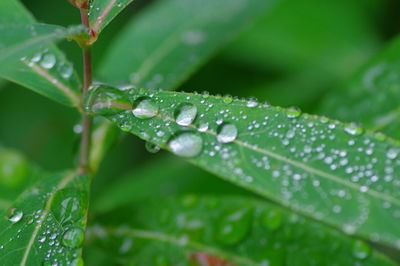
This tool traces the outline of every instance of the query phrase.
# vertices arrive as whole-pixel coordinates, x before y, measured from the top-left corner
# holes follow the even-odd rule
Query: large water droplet
[[[159,109],[158,105],[149,98],[145,97],[140,97],[135,103],[132,112],[135,117],[142,119],[148,119],[154,117],[158,114]]]
[[[54,67],[56,63],[56,57],[52,54],[48,54],[44,55],[40,63],[41,66],[47,69],[50,69]]]
[[[194,120],[196,118],[197,112],[197,108],[195,105],[191,104],[185,104],[181,106],[180,106],[177,111],[176,114],[176,118],[175,116],[176,123],[182,126],[187,126],[191,124]]]
[[[62,224],[69,223],[73,223],[79,220],[82,216],[84,212],[85,207],[87,200],[87,196],[84,192],[69,188],[65,188],[58,191],[54,196],[51,207],[52,212],[57,220]]]
[[[111,115],[120,113],[128,109],[131,109],[131,105],[125,97],[124,92],[112,87],[104,86],[99,86],[95,87],[92,87],[87,98],[85,102],[85,109],[90,112],[100,115]]]
[[[235,125],[227,123],[225,123],[220,126],[217,133],[217,140],[222,143],[228,143],[232,142],[237,138],[238,132],[237,128]]]
[[[240,209],[233,212],[230,212],[223,216],[221,218],[218,224],[217,233],[217,237],[218,241],[224,244],[229,245],[235,244],[242,240],[249,232],[252,218],[252,213],[251,209],[246,208]]]
[[[146,142],[145,145],[146,150],[151,153],[158,153],[156,152],[160,151],[161,148],[157,145],[150,142]]]
[[[354,124],[350,124],[348,125],[344,128],[345,132],[351,135],[356,135],[354,136],[361,135],[363,133],[363,129]]]
[[[83,242],[84,238],[84,233],[82,229],[78,228],[73,228],[66,231],[63,236],[62,242],[66,247],[77,248],[81,246]]]
[[[355,257],[359,259],[366,259],[370,254],[372,250],[370,246],[366,243],[362,241],[358,240],[354,242],[353,251],[354,258]]]
[[[19,222],[22,218],[23,216],[23,212],[19,210],[15,209],[17,208],[13,208],[9,210],[9,214],[8,219],[10,222],[15,223]]]
[[[193,133],[187,132],[179,135],[171,139],[169,143],[168,142],[168,146],[173,153],[179,156],[186,157],[190,158],[199,155],[202,150],[203,146],[203,141],[201,137]]]

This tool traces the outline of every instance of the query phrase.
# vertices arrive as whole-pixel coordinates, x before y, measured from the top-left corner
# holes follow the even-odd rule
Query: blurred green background
[[[214,94],[229,94],[242,97],[256,97],[261,101],[267,101],[274,105],[287,106],[296,106],[309,113],[315,113],[320,100],[330,90],[334,90],[343,82],[365,61],[398,33],[400,26],[399,14],[400,2],[396,0],[281,0],[274,10],[261,17],[236,39],[220,51],[179,89],[187,91],[208,91]],[[79,123],[79,115],[72,109],[62,106],[17,85],[0,81],[0,142],[3,146],[21,150],[32,161],[48,170],[59,170],[74,166],[79,136],[73,132],[73,126]],[[189,191],[242,193],[240,189],[226,183],[169,156],[165,153],[151,154],[146,151],[143,142],[132,136],[126,136],[118,141],[107,155],[94,182],[92,195],[100,195],[106,193],[110,185],[115,183],[119,176],[129,173],[134,176],[151,176],[153,181],[158,184],[157,192],[161,194],[175,193],[179,192],[179,184],[184,182],[185,189]],[[24,4],[28,7],[40,22],[63,25],[80,24],[79,13],[65,0],[47,0],[37,1],[23,0]],[[120,29],[138,12],[156,0],[135,0],[104,32],[94,47],[94,69],[101,61],[104,53]],[[64,42],[59,45],[80,72],[81,70],[81,52],[77,45],[71,42]],[[210,179],[216,184],[211,191],[207,185]],[[163,166],[175,165],[167,172]],[[152,167],[154,161],[158,163],[159,167]],[[185,179],[190,171],[192,179]],[[146,167],[152,168],[151,173]]]

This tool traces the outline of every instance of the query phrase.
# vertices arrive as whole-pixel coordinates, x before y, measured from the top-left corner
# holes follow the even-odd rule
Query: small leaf
[[[26,60],[19,60],[11,63],[1,64],[0,77],[19,84],[45,96],[64,104],[71,106],[79,106],[79,92],[81,87],[81,83],[78,76],[73,68],[72,64],[66,59],[62,52],[53,45],[47,42],[30,54],[25,54]],[[22,25],[34,24],[35,22],[31,15],[18,0],[0,0],[0,24],[5,25],[15,25],[11,27],[23,27]],[[11,39],[5,39],[2,34],[1,43],[5,42],[10,43]],[[21,34],[15,36],[20,40],[28,37]],[[10,47],[0,47],[1,50],[6,49]],[[51,62],[55,62],[53,66],[49,68]],[[5,30],[4,25],[1,29]]]
[[[334,226],[350,234],[357,234],[374,241],[400,248],[400,231],[397,226],[400,219],[400,196],[399,192],[400,180],[396,173],[400,171],[400,144],[383,136],[367,132],[357,126],[302,113],[298,110],[273,107],[252,101],[237,100],[227,101],[222,97],[213,97],[205,95],[138,89],[123,91],[100,85],[88,99],[87,106],[93,113],[101,113],[121,128],[174,153],[179,156],[187,158],[194,164],[239,185],[315,219]],[[146,100],[158,106],[157,114],[150,118],[139,118],[134,115],[135,103],[139,100]],[[193,122],[187,126],[177,125],[176,118],[183,104],[193,104],[197,109]],[[133,105],[120,104],[129,100]]]
[[[130,23],[116,38],[100,67],[99,75],[106,81],[120,84],[130,83],[138,87],[155,88],[161,87],[171,89],[181,83],[225,43],[234,37],[255,18],[277,1],[271,0],[205,0],[201,1],[195,0],[171,0],[169,1],[159,1],[153,4]]]
[[[88,199],[89,177],[85,175],[79,175],[71,170],[63,173],[48,175],[35,185],[26,190],[12,205],[11,210],[0,212],[0,261],[5,265],[51,265],[55,263],[59,265],[79,265],[81,250],[86,222]]]
[[[341,234],[334,230],[285,211],[271,204],[241,197],[199,197],[195,195],[188,195],[183,197],[147,200],[131,207],[109,213],[100,218],[102,226],[95,226],[89,229],[89,239],[96,239],[97,245],[102,246],[109,255],[115,257],[125,265],[129,265],[133,262],[139,265],[234,265],[350,265],[395,265],[392,262],[374,250],[366,243]]]
[[[95,0],[91,5],[89,10],[91,30],[93,30],[94,34],[97,35],[119,14],[122,10],[130,4],[134,0]]]
[[[399,121],[400,111],[399,107],[400,101],[398,96],[400,92],[399,78],[400,62],[400,39],[396,39],[386,48],[361,68],[345,86],[327,95],[321,106],[320,112],[342,120],[357,122],[374,131],[381,131],[395,138],[399,139],[400,129],[400,123]]]

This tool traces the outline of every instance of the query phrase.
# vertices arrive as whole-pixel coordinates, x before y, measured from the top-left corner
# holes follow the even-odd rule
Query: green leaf
[[[181,160],[169,156],[157,159],[155,158],[143,166],[136,166],[132,171],[127,173],[123,176],[115,179],[101,191],[98,192],[91,207],[94,212],[99,213],[105,213],[127,204],[145,200],[155,195],[162,197],[186,193],[207,194],[220,195],[224,193],[235,194],[243,194],[247,192],[212,175]],[[189,179],[187,173],[191,173]]]
[[[43,173],[39,168],[35,166],[30,164],[21,154],[16,151],[11,149],[7,149],[0,146],[0,212],[10,207],[12,203],[22,191],[28,187],[34,182],[40,179],[40,178]]]
[[[26,190],[12,205],[11,210],[0,212],[0,260],[3,265],[52,265],[56,263],[60,265],[81,265],[81,246],[83,241],[87,215],[88,199],[89,177],[85,175],[79,175],[73,171],[67,171],[61,173],[48,175],[35,185]]]
[[[154,88],[159,87],[171,89],[181,83],[192,73],[209,57],[219,49],[226,41],[230,40],[256,17],[273,4],[274,0],[263,1],[255,0],[221,0],[217,1],[211,0],[200,1],[194,0],[171,0],[167,1],[158,1],[145,10],[124,29],[116,38],[99,69],[99,76],[104,80],[114,83],[130,83],[138,87]]]
[[[356,75],[344,86],[327,95],[321,106],[321,113],[328,114],[333,117],[347,121],[353,121],[361,124],[367,128],[378,131],[381,131],[395,138],[399,138],[400,134],[400,120],[398,119],[400,114],[400,101],[398,96],[400,92],[400,86],[398,74],[400,70],[400,39],[398,38],[360,69]]]
[[[98,226],[91,228],[89,235],[92,239],[98,237],[100,242],[109,254],[116,256],[122,265],[129,265],[134,262],[138,265],[295,265],[392,265],[393,263],[371,248],[368,244],[344,235],[317,223],[312,222],[267,203],[239,197],[198,197],[194,195],[189,195],[185,197],[156,199],[135,204],[132,208],[120,210],[104,215],[102,227]],[[208,258],[209,264],[205,264]]]
[[[89,16],[90,14],[90,25],[92,30],[97,34],[99,34],[118,14],[134,0],[95,0],[90,7]]]
[[[11,81],[17,83],[45,96],[64,104],[71,106],[79,106],[79,91],[81,87],[81,83],[78,76],[75,72],[71,63],[67,61],[62,52],[53,45],[48,43],[41,46],[26,57],[26,60],[5,64],[1,63],[0,77]],[[24,27],[17,25],[28,24],[34,24],[35,21],[25,8],[17,0],[2,0],[0,3],[0,24],[5,25],[16,24],[12,27]],[[0,42],[4,45],[14,41],[22,40],[29,37],[21,32],[15,36],[18,39],[6,39],[2,36],[6,30],[5,26],[1,26],[2,31],[1,35],[2,37]],[[8,49],[9,47],[1,47],[2,58],[4,49]],[[9,32],[11,38],[13,32]]]
[[[302,114],[297,110],[266,106],[252,100],[248,101],[204,95],[137,89],[123,91],[104,86],[100,86],[92,92],[86,103],[89,111],[108,118],[121,128],[158,145],[223,178],[273,200],[300,213],[336,227],[350,234],[357,234],[374,241],[400,248],[400,231],[397,226],[400,219],[400,180],[396,173],[400,171],[400,144],[386,137],[367,132],[353,125],[306,114]]]

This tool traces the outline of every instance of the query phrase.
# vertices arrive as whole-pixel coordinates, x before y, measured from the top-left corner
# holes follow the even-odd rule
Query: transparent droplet
[[[193,133],[187,132],[179,135],[178,135],[170,140],[168,144],[169,149],[175,154],[182,157],[188,157],[188,158],[197,156],[201,153],[203,146],[203,141],[201,137]]]
[[[246,208],[244,209],[240,209],[233,212],[230,212],[220,217],[217,230],[217,238],[220,243],[227,245],[231,245],[236,244],[242,240],[247,235],[250,230],[251,223],[252,219],[252,213],[251,209]]]
[[[254,98],[250,98],[247,103],[246,106],[250,108],[256,107],[258,103],[257,101],[258,100]]]
[[[68,64],[61,64],[58,68],[59,73],[60,73],[63,78],[67,79],[71,77],[73,73],[73,71],[72,67]]]
[[[198,129],[200,132],[204,132],[208,130],[209,126],[210,125],[206,122],[200,122],[199,127],[198,125]]]
[[[345,132],[351,135],[356,135],[354,136],[361,135],[363,133],[363,129],[354,124],[350,124],[348,125],[344,128]]]
[[[234,98],[230,95],[225,95],[223,98],[224,103],[228,104],[232,103],[233,99]]]
[[[262,216],[262,224],[267,228],[271,230],[275,230],[277,229],[282,225],[283,219],[282,213],[277,211],[266,210]]]
[[[353,248],[353,256],[357,258],[362,260],[367,258],[371,253],[372,250],[370,246],[366,243],[362,241],[358,240],[357,239],[354,243]]]
[[[15,209],[17,208],[13,208],[9,210],[9,214],[8,219],[10,222],[15,223],[19,222],[23,217],[23,212],[19,210]]]
[[[64,246],[73,248],[77,248],[81,246],[83,242],[84,238],[84,233],[82,229],[78,228],[73,228],[66,231],[63,236],[62,242]]]
[[[177,124],[183,126],[187,126],[191,124],[194,120],[196,118],[197,112],[197,108],[195,105],[189,104],[185,104],[181,106],[177,110],[175,118]]]
[[[54,67],[56,63],[56,57],[52,54],[48,54],[44,55],[40,63],[41,66],[47,69],[50,69]]]
[[[126,98],[124,92],[112,87],[102,85],[100,86],[95,86],[90,89],[89,94],[85,102],[85,109],[86,111],[100,115],[112,115],[120,113],[127,110],[131,110],[131,105]]]
[[[157,104],[150,99],[146,97],[141,97],[136,101],[134,105],[134,109],[132,111],[133,115],[138,118],[143,119],[148,119],[154,117],[158,114],[159,108]]]
[[[296,118],[300,116],[301,114],[301,110],[297,108],[292,107],[292,108],[287,109],[286,112],[288,118]]]
[[[217,133],[217,140],[222,143],[228,143],[232,142],[237,138],[238,132],[237,128],[235,125],[227,123],[225,123],[220,126]]]
[[[391,148],[387,151],[386,156],[387,158],[392,160],[394,159],[398,156],[398,152],[399,153],[397,149]]]
[[[159,152],[161,148],[157,145],[150,142],[146,142],[145,145],[146,150],[151,153],[155,153]]]

